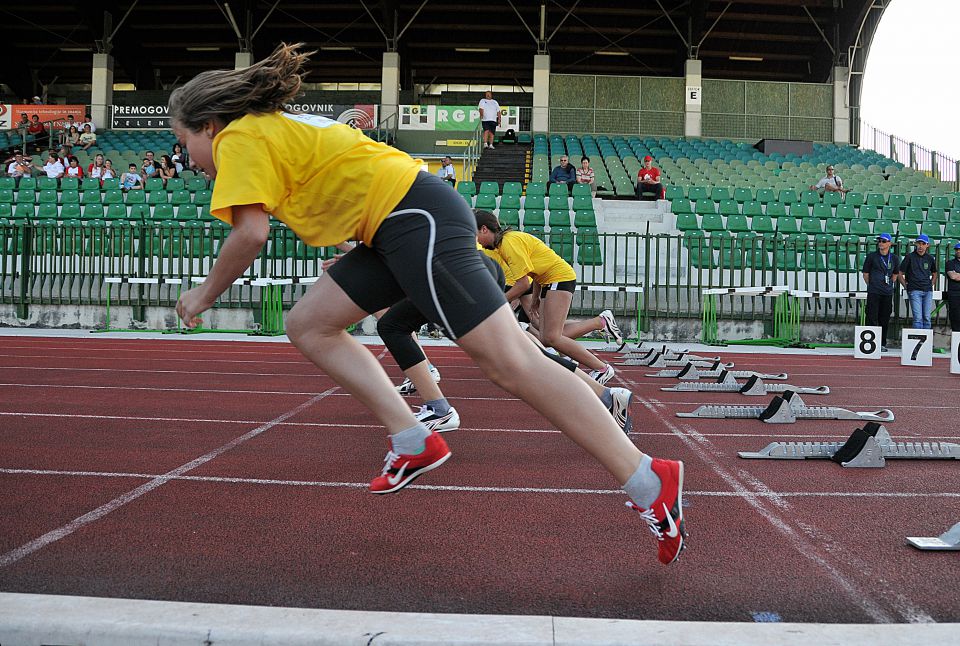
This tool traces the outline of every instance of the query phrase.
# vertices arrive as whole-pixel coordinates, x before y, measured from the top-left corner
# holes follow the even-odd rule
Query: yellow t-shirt
[[[339,122],[313,115],[295,115],[280,112],[266,115],[247,115],[231,122],[214,138],[212,151],[217,173],[211,204],[211,214],[232,225],[232,206],[262,203],[264,210],[286,224],[305,242],[313,246],[329,246],[348,240],[360,240],[369,246],[380,224],[406,194],[420,170],[422,163],[383,143],[374,142],[359,131]]]
[[[576,275],[572,267],[542,241],[529,234],[516,231],[508,231],[503,237],[500,245],[496,251],[497,255],[492,257],[500,263],[504,270],[508,284],[515,284],[518,279],[530,275],[540,285],[576,280]]]

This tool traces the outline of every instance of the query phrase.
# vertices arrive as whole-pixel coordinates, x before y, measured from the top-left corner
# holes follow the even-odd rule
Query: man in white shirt
[[[438,177],[450,183],[453,188],[456,184],[456,176],[455,169],[452,163],[452,160],[449,156],[445,156],[441,161],[441,166],[437,173]]]
[[[90,132],[96,133],[96,124],[93,122],[91,114],[85,114],[85,123],[80,126],[79,130],[82,131],[84,126],[89,125],[90,127]]]
[[[485,91],[485,98],[481,99],[478,105],[483,131],[484,148],[494,149],[494,138],[496,129],[500,124],[501,120],[500,107],[497,101],[492,98],[492,91]]]
[[[35,165],[35,167],[45,172],[47,177],[57,179],[63,177],[65,171],[65,167],[55,153],[50,153],[44,166]]]
[[[821,179],[817,184],[810,186],[810,190],[816,190],[822,193],[826,191],[829,192],[835,192],[846,193],[849,189],[843,188],[843,183],[840,177],[835,175],[833,165],[826,166],[826,176]]]

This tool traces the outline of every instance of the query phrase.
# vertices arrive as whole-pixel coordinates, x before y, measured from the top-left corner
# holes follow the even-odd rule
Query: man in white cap
[[[927,253],[930,242],[929,237],[925,234],[919,234],[915,241],[915,250],[907,254],[901,263],[901,270],[899,281],[907,291],[913,320],[913,329],[932,329],[931,314],[933,307],[932,293],[937,281],[937,270],[935,259]]]

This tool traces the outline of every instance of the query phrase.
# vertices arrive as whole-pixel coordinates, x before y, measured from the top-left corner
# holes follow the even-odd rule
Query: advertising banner
[[[166,104],[132,104],[130,105],[114,105],[112,113],[112,128],[118,130],[163,129],[170,129],[168,110]]]
[[[21,120],[21,115],[25,113],[30,120],[34,114],[38,115],[41,122],[53,122],[52,127],[56,129],[62,129],[64,121],[68,115],[72,115],[77,123],[83,123],[85,118],[85,105],[69,105],[51,104],[47,105],[25,104],[1,104],[0,109],[0,128],[5,130],[14,129]]]
[[[359,129],[366,130],[375,128],[378,123],[378,106],[371,104],[353,104],[292,103],[284,106],[290,111],[321,116],[347,124]]]
[[[477,106],[461,105],[451,106],[439,105],[401,105],[399,129],[404,130],[465,131],[474,131],[480,124],[480,114]],[[519,108],[515,106],[502,106],[500,131],[512,128],[516,130],[519,126]]]

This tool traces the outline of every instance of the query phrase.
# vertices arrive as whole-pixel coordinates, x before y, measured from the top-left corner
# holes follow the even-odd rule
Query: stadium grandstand
[[[577,283],[570,316],[580,320],[609,309],[630,343],[767,344],[800,349],[839,347],[849,356],[855,327],[866,321],[864,262],[884,233],[902,258],[923,234],[938,268],[951,258],[960,240],[960,162],[936,151],[936,142],[911,142],[862,121],[860,96],[872,41],[890,0],[487,0],[370,0],[303,2],[294,0],[91,0],[87,2],[6,3],[0,10],[8,51],[0,82],[0,327],[91,330],[99,333],[188,335],[174,309],[183,290],[207,278],[232,229],[210,212],[218,180],[190,162],[190,149],[176,154],[167,103],[172,91],[207,69],[245,69],[281,44],[302,42],[312,53],[302,93],[288,110],[340,120],[422,162],[423,170],[436,175],[445,157],[453,159],[456,193],[473,208],[492,211],[503,225],[541,239],[575,270]],[[682,628],[684,638],[643,641],[644,626],[606,633],[607,626],[551,623],[551,637],[538,641],[542,627],[507,621],[513,615],[712,622],[794,621],[808,642],[899,643],[907,639],[943,643],[958,639],[933,624],[960,621],[957,603],[938,593],[917,613],[885,582],[871,600],[851,599],[905,563],[871,561],[870,544],[835,567],[842,528],[828,526],[833,539],[800,523],[783,550],[803,555],[783,576],[783,587],[806,584],[804,568],[823,568],[826,591],[789,597],[793,612],[768,612],[739,587],[731,597],[690,575],[682,613],[658,601],[650,614],[620,604],[627,588],[652,586],[651,594],[669,594],[666,579],[616,579],[620,591],[592,605],[586,586],[604,580],[587,571],[523,572],[536,582],[519,594],[488,586],[489,596],[445,582],[433,598],[429,581],[404,570],[416,600],[379,592],[380,581],[347,582],[345,595],[307,590],[285,576],[303,566],[295,558],[263,573],[234,585],[228,565],[207,573],[205,560],[229,550],[221,544],[189,559],[207,581],[192,597],[148,564],[138,574],[151,584],[64,582],[53,568],[74,566],[63,552],[48,572],[26,572],[21,565],[60,539],[57,528],[89,509],[64,502],[56,518],[34,528],[16,502],[5,508],[28,529],[6,532],[0,552],[0,644],[55,643],[185,643],[199,624],[177,607],[123,628],[111,627],[110,614],[141,611],[121,605],[134,598],[308,608],[500,615],[502,627],[424,618],[399,623],[394,643],[772,643],[788,643],[786,633],[725,633],[724,623]],[[271,220],[269,238],[256,260],[205,316],[203,332],[283,338],[285,316],[340,250],[309,246],[280,220]],[[378,644],[379,620],[297,615],[231,615],[222,608],[200,617],[230,636],[221,643],[361,643]],[[699,487],[692,508],[700,513],[730,485],[753,503],[767,494],[731,485],[734,469]],[[890,346],[898,346],[912,315],[906,289],[895,288]],[[500,106],[494,147],[485,147],[478,103],[488,91]],[[562,159],[577,167],[588,157],[595,182],[567,185],[550,180]],[[131,466],[123,473],[144,480],[147,493],[182,476],[163,467]],[[658,170],[662,190],[652,194],[639,180],[648,159]],[[735,559],[715,566],[719,580],[756,564]],[[949,327],[947,306],[932,312],[938,345]],[[324,637],[314,642],[279,627],[292,621]],[[817,190],[828,169],[841,178],[843,190]],[[48,621],[16,619],[35,600]],[[273,523],[266,504],[236,511]],[[349,330],[359,336],[377,334],[373,316]],[[71,606],[35,593],[87,596]],[[101,501],[68,535],[98,521]],[[651,419],[662,407],[658,392],[643,405]],[[569,495],[598,493],[573,477]],[[263,475],[257,486],[294,481],[285,475]],[[330,512],[348,529],[353,506]],[[148,413],[151,420],[175,416],[174,405]],[[121,597],[120,606],[98,605],[93,597]],[[348,485],[322,474],[317,488]],[[772,525],[789,511],[760,511]],[[2,420],[30,407],[1,406]],[[853,624],[891,624],[883,634]],[[757,550],[764,562],[782,558],[772,550]],[[127,490],[105,485],[103,501]],[[670,420],[659,435],[683,435]],[[242,520],[238,526],[255,534],[262,526]],[[344,540],[332,565],[354,547]],[[416,640],[425,625],[438,639]],[[290,354],[275,363],[296,364],[302,357]],[[518,531],[511,542],[539,541]],[[165,156],[171,168],[167,177],[158,172]],[[82,562],[97,568],[106,553]],[[931,623],[911,634],[906,623]],[[865,575],[850,574],[862,557]],[[212,532],[230,534],[224,519]],[[553,554],[547,538],[535,548]],[[628,385],[641,388],[646,371]],[[839,634],[823,626],[846,623]],[[71,176],[71,156],[82,173]],[[393,539],[379,535],[384,552]],[[147,438],[136,450],[153,451]],[[556,484],[545,478],[541,495]]]

